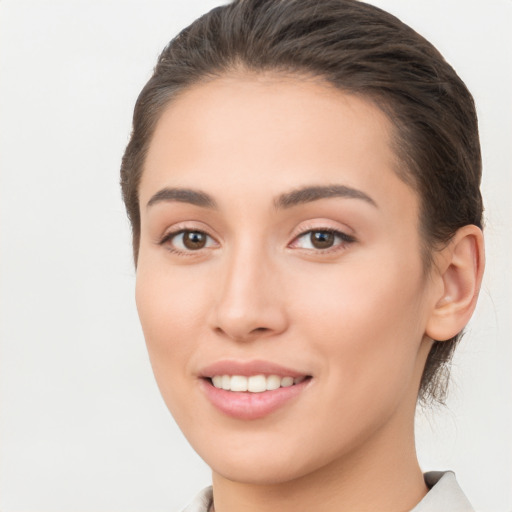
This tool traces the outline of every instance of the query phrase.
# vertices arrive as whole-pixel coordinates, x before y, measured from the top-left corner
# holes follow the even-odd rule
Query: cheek
[[[421,263],[413,262],[409,268],[397,264],[397,258],[391,259],[386,266],[384,257],[381,265],[369,265],[364,262],[331,271],[324,276],[316,274],[309,284],[303,281],[300,288],[313,290],[300,305],[300,309],[295,316],[302,324],[302,329],[308,339],[314,341],[328,363],[328,371],[341,389],[351,393],[340,393],[348,400],[355,397],[363,402],[386,393],[392,396],[411,379],[415,371],[417,355],[424,331],[425,313],[422,299],[424,286],[421,276]]]
[[[169,379],[169,375],[173,375],[173,380],[179,383],[179,379],[185,375],[187,370],[187,362],[194,351],[200,338],[199,334],[205,323],[203,314],[207,296],[203,285],[202,290],[197,289],[198,281],[192,278],[188,279],[180,278],[180,274],[167,271],[158,271],[157,267],[140,262],[137,270],[136,289],[136,300],[138,312],[155,377],[161,389]]]
[[[198,349],[205,326],[204,312],[207,295],[201,281],[193,278],[186,279],[183,272],[171,272],[167,265],[162,267],[155,264],[147,264],[142,259],[137,269],[136,292],[136,303],[154,376],[167,408],[181,427],[188,432],[194,424],[194,409],[190,407],[191,396],[190,381],[190,361]]]

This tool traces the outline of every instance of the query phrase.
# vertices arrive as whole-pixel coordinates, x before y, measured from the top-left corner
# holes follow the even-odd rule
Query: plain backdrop
[[[187,444],[163,404],[152,375],[134,303],[134,270],[131,259],[130,234],[118,185],[119,163],[129,135],[133,104],[164,45],[185,25],[220,2],[212,0],[0,0],[0,248],[0,511],[5,512],[154,512],[180,510],[209,480],[209,471]],[[373,0],[376,4],[394,13],[432,41],[451,62],[475,96],[479,113],[484,162],[483,191],[486,203],[487,271],[478,309],[455,358],[449,406],[418,414],[418,452],[423,469],[452,469],[476,509],[483,512],[512,512],[512,346],[511,342],[512,230],[512,94],[512,0]]]

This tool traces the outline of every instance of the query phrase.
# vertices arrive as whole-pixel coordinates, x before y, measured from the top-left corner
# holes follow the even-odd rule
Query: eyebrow
[[[357,189],[342,185],[328,185],[326,186],[306,186],[290,192],[280,195],[274,202],[276,209],[285,209],[293,207],[297,205],[311,202],[323,199],[337,197],[362,200],[370,204],[375,207],[378,207],[376,202],[369,196],[365,193]]]
[[[209,195],[201,191],[183,188],[163,188],[151,197],[146,206],[147,208],[161,202],[178,202],[189,203],[201,207],[213,209],[217,209],[217,205],[214,199]]]
[[[357,189],[342,185],[329,185],[325,186],[306,186],[281,195],[273,201],[276,209],[287,209],[298,205],[316,201],[322,199],[337,197],[362,200],[377,208],[377,204],[373,199],[365,193]],[[213,209],[217,209],[217,204],[213,197],[202,191],[185,188],[170,188],[166,187],[157,192],[151,197],[146,206],[148,208],[160,202],[180,202],[192,204],[201,207]]]

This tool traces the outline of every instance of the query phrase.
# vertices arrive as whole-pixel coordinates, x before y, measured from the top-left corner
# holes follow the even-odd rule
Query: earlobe
[[[433,309],[427,323],[426,335],[435,340],[443,341],[451,338],[458,334],[465,326],[471,317],[475,308],[481,284],[485,262],[483,235],[481,229],[474,225],[468,225],[459,229],[448,245],[441,251],[438,269],[442,293],[437,298]]]

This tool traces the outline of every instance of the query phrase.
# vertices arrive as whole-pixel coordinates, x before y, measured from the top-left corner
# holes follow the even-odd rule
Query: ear
[[[432,339],[442,341],[447,340],[455,336],[465,327],[472,315],[475,308],[481,284],[485,262],[483,235],[481,229],[474,225],[468,225],[459,229],[448,245],[436,255],[436,274],[433,278],[440,281],[440,286],[436,287],[438,293],[434,307],[428,320],[425,333]]]

